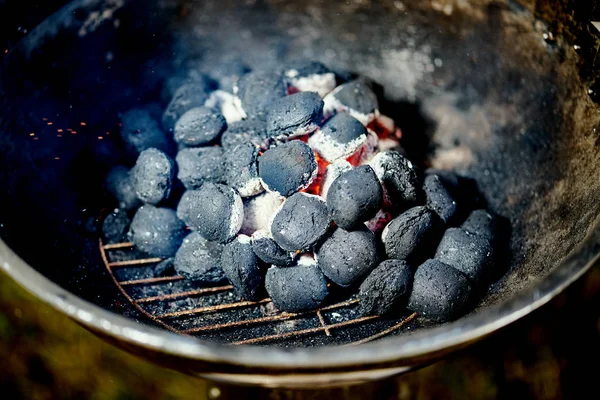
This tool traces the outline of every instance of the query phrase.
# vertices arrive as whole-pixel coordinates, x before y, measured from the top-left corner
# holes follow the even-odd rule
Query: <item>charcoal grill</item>
[[[0,266],[25,288],[107,340],[148,359],[183,372],[232,382],[294,387],[352,383],[389,376],[435,360],[492,333],[544,304],[587,270],[600,255],[600,152],[597,71],[600,34],[592,22],[598,10],[594,2],[507,0],[439,0],[428,2],[262,2],[158,0],[75,0],[57,11],[6,51],[0,67],[0,181],[3,197],[0,213]],[[127,158],[118,138],[119,113],[141,102],[161,102],[161,81],[184,67],[210,71],[238,59],[246,60],[252,67],[277,65],[294,58],[313,58],[341,71],[349,69],[376,80],[384,89],[381,111],[395,120],[404,133],[403,144],[411,154],[421,154],[429,167],[452,169],[477,180],[491,210],[510,218],[512,233],[507,271],[468,316],[440,326],[411,313],[387,318],[358,317],[356,299],[334,301],[318,311],[301,314],[278,314],[267,299],[252,303],[236,297],[229,286],[198,287],[175,276],[154,278],[148,270],[159,261],[137,253],[129,243],[99,244],[96,219],[111,202],[100,185],[109,167]],[[0,18],[20,14],[16,8],[3,8],[0,2]],[[33,1],[20,4],[29,10]]]

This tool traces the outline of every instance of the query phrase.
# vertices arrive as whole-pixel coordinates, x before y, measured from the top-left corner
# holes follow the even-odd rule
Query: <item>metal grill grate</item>
[[[147,258],[133,247],[131,242],[104,245],[100,240],[100,252],[108,272],[120,291],[134,307],[157,324],[173,332],[234,344],[274,344],[296,346],[335,344],[361,344],[409,328],[408,324],[416,317],[415,313],[394,320],[375,316],[361,316],[357,311],[358,300],[354,298],[332,304],[316,310],[295,314],[277,311],[268,298],[255,302],[246,301],[236,297],[231,285],[200,287],[178,275],[157,277],[153,276],[153,266],[163,260],[159,258]]]

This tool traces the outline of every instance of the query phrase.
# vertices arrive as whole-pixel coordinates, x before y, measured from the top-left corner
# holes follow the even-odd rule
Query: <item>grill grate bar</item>
[[[181,298],[198,296],[230,290],[233,288],[230,284],[226,286],[214,287],[194,290],[176,293],[155,296],[137,299],[136,302],[139,303],[147,303],[151,302],[177,299]]]
[[[181,276],[166,276],[168,277],[146,278],[145,279],[129,280],[120,282],[120,285],[125,286],[139,285],[148,284],[152,284],[170,282],[179,281],[185,279]]]
[[[237,302],[233,303],[222,304],[214,306],[202,307],[189,310],[185,310],[169,313],[155,315],[155,317],[162,319],[170,318],[174,318],[194,314],[198,314],[211,312],[225,310],[240,308],[263,304],[271,302],[271,300],[267,298],[256,302],[246,301]]]
[[[112,268],[119,267],[126,267],[139,266],[153,263],[157,263],[163,260],[162,258],[147,258],[143,259],[140,259],[120,261],[112,262],[107,265]]]
[[[353,345],[357,345],[369,342],[385,336],[400,328],[414,319],[417,315],[416,311],[410,315],[403,320],[389,328],[382,331],[378,333],[363,339],[347,344],[347,346]]]
[[[130,248],[134,246],[135,245],[131,242],[124,242],[122,243],[107,244],[105,245],[103,247],[104,250],[112,250],[117,249]]]
[[[319,320],[321,325],[325,328],[325,333],[327,336],[331,336],[331,334],[329,328],[326,324],[324,319],[321,313],[321,310],[317,310],[316,314],[317,314]]]

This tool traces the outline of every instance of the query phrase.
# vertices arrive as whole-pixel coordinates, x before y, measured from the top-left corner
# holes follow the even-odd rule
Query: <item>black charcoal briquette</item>
[[[197,231],[208,240],[226,243],[235,236],[241,227],[243,220],[244,212],[242,200],[237,192],[232,188],[225,185],[206,182],[198,190],[189,190],[185,192],[181,199],[177,209],[177,214],[188,226]]]
[[[111,169],[107,175],[106,180],[106,187],[110,194],[117,200],[119,208],[129,211],[136,209],[142,204],[135,191],[131,172],[125,166],[116,166]]]
[[[276,308],[284,312],[296,313],[315,309],[321,306],[324,302],[328,294],[327,282],[322,272],[315,263],[307,262],[298,263],[300,264],[289,267],[271,267],[267,272],[265,285],[268,293]]]
[[[369,162],[390,198],[396,208],[405,209],[416,204],[420,197],[420,185],[418,177],[413,164],[405,157],[396,151],[391,150],[378,153]]]
[[[153,269],[153,277],[162,277],[171,276],[175,275],[175,271],[174,264],[175,259],[173,256],[162,261],[156,265]]]
[[[327,232],[329,228],[331,220],[325,202],[321,197],[304,193],[296,193],[286,200],[276,214],[271,225],[271,232],[272,236],[279,246],[288,251],[305,250],[316,244]]]
[[[175,256],[174,267],[177,273],[188,279],[208,283],[214,283],[222,281],[225,277],[221,265],[221,256],[223,249],[223,245],[219,243],[207,240],[197,232],[191,232],[183,241]]]
[[[270,140],[266,128],[266,121],[261,118],[248,118],[248,119],[232,123],[228,127],[221,137],[221,144],[226,151],[238,145],[249,143],[253,144],[256,148],[267,149]]]
[[[487,239],[492,243],[496,242],[500,229],[501,222],[500,217],[495,214],[482,209],[480,209],[472,212],[461,226],[464,230],[472,234],[478,235]]]
[[[266,235],[266,232],[258,231],[252,236],[252,247],[255,253],[261,260],[270,265],[287,266],[292,265],[294,260],[291,253],[283,249],[271,238]]]
[[[316,92],[322,97],[334,89],[336,85],[336,75],[324,65],[318,62],[313,61],[303,62],[297,62],[293,64],[286,70],[285,75],[289,85],[297,91],[304,92]]]
[[[217,88],[218,84],[208,76],[199,72],[195,65],[189,65],[185,67],[189,70],[179,71],[177,74],[166,79],[161,90],[161,99],[165,105],[169,103],[179,88],[186,84],[193,84],[203,92],[205,93],[209,93]]]
[[[438,176],[444,187],[448,190],[450,194],[457,202],[457,220],[466,218],[471,211],[480,208],[485,208],[486,204],[485,200],[479,191],[476,181],[471,178],[459,175],[452,171],[435,169],[428,169],[424,172],[426,177],[432,175]]]
[[[133,179],[133,185],[138,198],[145,203],[155,205],[168,198],[172,187],[175,176],[175,166],[173,160],[163,152],[157,149],[151,148],[142,152],[138,158],[132,171]]]
[[[425,206],[417,206],[406,211],[388,223],[388,225],[383,230],[381,239],[384,245],[387,256],[390,258],[405,260],[412,263],[417,263],[422,261],[433,255],[436,243],[435,242],[438,237],[440,223],[437,216]]]
[[[166,208],[158,208],[151,205],[143,205],[137,211],[132,221],[129,234],[132,241],[138,249],[151,255],[158,257],[170,257],[174,255],[186,234],[185,224],[178,218],[174,210]]]
[[[377,96],[363,80],[356,80],[344,84],[338,87],[324,98],[325,105],[324,112],[326,117],[336,112],[346,112],[361,122],[365,126],[375,119],[379,113]]]
[[[469,300],[471,289],[469,281],[465,275],[459,271],[437,260],[428,260],[417,268],[414,277],[412,290],[408,302],[407,308],[425,317],[441,322],[449,321],[460,316]]]
[[[427,206],[435,212],[445,224],[451,224],[454,220],[457,210],[457,203],[449,191],[442,182],[438,176],[434,175],[430,175],[425,178],[423,187],[426,199]]]
[[[243,110],[250,115],[266,113],[273,103],[287,94],[287,89],[281,72],[272,70],[256,70],[241,76],[233,92],[240,100]]]
[[[232,241],[225,246],[221,255],[221,265],[224,273],[233,286],[237,294],[246,301],[255,301],[260,299],[263,295],[265,272],[261,261],[254,252],[250,237],[243,235],[239,235]]]
[[[176,157],[178,169],[178,178],[187,189],[196,189],[202,186],[203,182],[212,182],[217,183],[225,181],[224,155],[223,148],[216,146],[208,146],[210,147],[190,148],[184,148],[179,151]]]
[[[323,101],[318,94],[311,92],[300,92],[282,98],[273,103],[267,114],[267,130],[270,136],[276,139],[286,139],[308,134],[316,130],[323,117]]]
[[[364,315],[382,315],[394,309],[401,309],[405,306],[411,291],[413,275],[411,268],[405,261],[401,260],[390,259],[382,262],[368,275],[361,285],[358,296],[361,313]]]
[[[492,247],[488,239],[484,237],[469,233],[461,228],[449,228],[444,234],[436,251],[435,258],[440,261],[460,271],[470,278],[474,283],[479,284],[485,281],[490,274],[493,267],[493,260]]]
[[[306,144],[298,140],[294,140],[275,147],[268,150],[259,157],[259,174],[264,187],[269,191],[273,192],[285,197],[289,196],[298,191],[308,187],[317,176],[318,166],[312,149]]]
[[[350,229],[375,216],[380,208],[383,198],[383,192],[380,183],[372,168],[368,165],[362,165],[341,174],[333,183],[329,189],[326,200],[328,209],[333,220],[338,226],[344,229]]]
[[[377,264],[380,258],[376,239],[373,233],[364,227],[359,230],[348,231],[338,228],[325,240],[316,253],[319,266],[327,277],[339,286],[346,287],[357,283],[373,270]]]
[[[115,209],[112,213],[108,214],[105,218],[102,225],[102,230],[105,243],[117,243],[126,241],[127,233],[131,222],[125,210]]]
[[[201,83],[185,83],[176,90],[162,117],[162,125],[163,129],[169,132],[173,132],[176,123],[184,113],[196,107],[200,107],[204,106],[209,97],[207,93],[205,85]]]
[[[364,145],[367,141],[367,131],[364,125],[347,113],[342,112],[334,116],[325,123],[322,128],[310,137],[308,142],[310,146],[322,156],[322,158],[329,162],[333,162],[341,158],[346,158],[352,155]]]
[[[161,128],[158,123],[151,114],[149,109],[145,108],[137,108],[125,112],[121,117],[121,124],[120,133],[123,140],[132,153],[136,155],[145,150],[151,148],[156,148],[168,154],[172,154],[175,148],[174,144]]]
[[[250,143],[246,143],[235,147],[225,152],[225,180],[228,185],[236,189],[241,197],[247,197],[254,196],[264,191],[258,172],[258,165],[259,149],[254,146]]]
[[[206,107],[196,107],[185,112],[179,119],[175,125],[174,130],[174,137],[176,142],[187,147],[195,147],[205,145],[217,139],[226,130],[227,126],[225,119],[220,113]]]

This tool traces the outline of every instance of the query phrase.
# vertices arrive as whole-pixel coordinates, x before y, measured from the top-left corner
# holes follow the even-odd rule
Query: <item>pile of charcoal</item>
[[[204,76],[170,79],[165,83],[165,96],[170,98],[160,122],[151,107],[141,107],[124,113],[121,118],[121,137],[137,159],[132,169],[117,165],[108,175],[107,186],[120,205],[103,223],[104,238],[111,243],[130,239],[140,251],[167,259],[156,267],[155,274],[177,273],[187,279],[210,284],[228,280],[242,299],[253,301],[269,296],[278,310],[295,313],[319,308],[332,298],[331,292],[357,294],[363,314],[384,314],[408,309],[442,322],[460,316],[496,276],[499,247],[508,239],[500,234],[500,218],[481,208],[481,197],[472,181],[447,171],[423,170],[411,162],[401,146],[402,134],[392,119],[382,115],[370,82],[361,78],[344,80],[320,63],[309,62],[281,69],[246,72],[235,78],[231,92]]]

